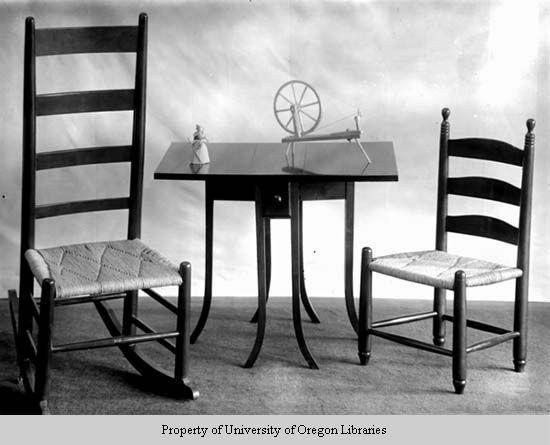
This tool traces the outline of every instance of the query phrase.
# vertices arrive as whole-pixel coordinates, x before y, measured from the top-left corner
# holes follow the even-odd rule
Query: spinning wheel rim
[[[302,114],[314,123],[305,129],[302,121],[301,124],[303,130],[300,135],[305,135],[311,133],[316,129],[320,122],[322,114],[322,108],[319,96],[315,89],[309,83],[299,80],[291,80],[281,85],[275,94],[273,105],[274,113],[277,121],[283,130],[291,134],[296,134],[293,123],[293,107],[298,106],[298,115]],[[304,105],[302,103],[308,91],[313,94],[315,100]],[[288,108],[277,109],[277,104],[280,97],[288,104]],[[285,124],[281,119],[279,115],[283,113],[290,113],[290,118]],[[312,107],[317,105],[317,111],[311,115],[310,110],[304,111],[302,108]],[[289,87],[293,90],[290,98],[286,95],[282,94],[285,89]],[[299,100],[296,96],[296,90],[293,85],[300,85]]]

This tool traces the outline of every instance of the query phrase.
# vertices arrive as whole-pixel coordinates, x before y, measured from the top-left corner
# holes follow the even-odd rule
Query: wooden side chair
[[[10,310],[16,341],[17,357],[22,382],[26,390],[38,404],[42,413],[47,413],[50,384],[50,365],[53,353],[115,346],[119,347],[126,358],[154,386],[182,398],[197,398],[198,392],[192,390],[188,381],[188,343],[190,304],[190,263],[182,262],[178,268],[140,241],[145,123],[147,27],[147,14],[140,14],[138,26],[35,29],[34,18],[26,18],[24,70],[22,217],[19,297],[14,289],[9,291]],[[135,88],[131,89],[36,94],[35,58],[53,55],[122,52],[136,53]],[[133,129],[131,146],[94,147],[36,153],[36,118],[42,116],[76,113],[120,111],[133,111]],[[130,181],[130,196],[36,205],[36,171],[41,170],[92,164],[115,163],[129,163]],[[77,213],[112,210],[128,208],[128,231],[126,240],[94,242],[41,249],[35,249],[35,220]],[[90,302],[94,304],[112,337],[62,344],[53,344],[55,307]],[[175,328],[166,332],[156,332],[138,316],[138,290],[142,290],[177,315]],[[137,350],[136,343],[157,341],[175,355],[174,371],[170,374],[153,364]],[[162,297],[151,288],[163,286],[178,286],[177,306]],[[105,301],[123,298],[122,324]],[[39,301],[33,297],[33,279],[41,285],[41,295]]]
[[[436,250],[401,253],[373,258],[371,249],[367,247],[362,250],[358,351],[361,365],[366,365],[370,357],[372,336],[381,337],[401,344],[452,357],[452,373],[455,392],[462,395],[466,384],[467,354],[485,349],[513,339],[513,364],[516,372],[523,372],[526,362],[528,286],[529,272],[529,249],[533,164],[535,140],[533,119],[527,120],[527,131],[523,150],[497,140],[473,138],[463,139],[449,139],[449,108],[442,109],[443,120],[441,125],[436,238]],[[432,311],[372,322],[372,272],[379,273],[434,287],[434,302]],[[513,330],[467,319],[467,287],[488,285],[512,279],[516,280]],[[447,232],[479,236],[517,245],[517,265],[507,266],[473,258],[455,255],[447,252]],[[482,177],[449,177],[449,156],[486,160],[517,166],[522,169],[521,188],[500,180]],[[448,194],[492,200],[519,206],[519,225],[515,227],[499,219],[487,216],[475,215],[448,216]],[[380,328],[418,321],[433,318],[433,344],[380,330]],[[496,335],[468,346],[466,328],[472,328]],[[452,349],[444,348],[446,320],[453,323],[453,340]],[[453,315],[446,314],[446,289],[454,292]]]

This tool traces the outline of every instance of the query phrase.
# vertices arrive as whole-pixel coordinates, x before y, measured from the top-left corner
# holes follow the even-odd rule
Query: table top
[[[393,143],[389,141],[377,142],[360,142],[373,161],[368,165],[364,156],[355,144],[346,142],[325,142],[295,143],[294,156],[285,156],[287,144],[279,143],[207,143],[211,163],[203,165],[191,165],[192,155],[191,143],[182,142],[172,143],[153,175],[155,179],[188,180],[239,179],[253,179],[259,176],[265,179],[287,179],[293,181],[398,181],[398,175]]]

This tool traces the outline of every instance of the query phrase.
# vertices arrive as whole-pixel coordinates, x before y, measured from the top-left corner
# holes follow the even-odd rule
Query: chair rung
[[[155,333],[154,329],[142,320],[136,316],[132,316],[132,323],[138,328],[147,333]],[[166,339],[165,338],[157,340],[160,344],[173,353],[175,353],[176,349],[175,345]]]
[[[62,306],[71,305],[90,302],[103,301],[118,299],[124,298],[125,294],[117,293],[111,294],[91,295],[80,297],[76,297],[61,299],[57,299],[53,301],[56,306]]]
[[[473,320],[467,320],[467,327],[474,329],[501,335],[513,332],[506,329],[488,324]],[[443,318],[444,320],[453,322],[455,317],[448,315],[444,315]]]
[[[151,289],[143,289],[144,292],[156,301],[171,311],[175,314],[178,314],[178,307],[167,300],[159,294],[153,290]]]
[[[504,334],[472,344],[471,346],[467,347],[466,352],[468,353],[472,352],[476,352],[499,344],[510,340],[519,336],[519,332],[509,332]]]
[[[61,352],[108,347],[139,343],[151,341],[157,341],[161,339],[178,337],[179,333],[176,331],[172,332],[156,333],[150,333],[139,335],[112,337],[60,345],[52,347],[52,352]]]
[[[372,328],[376,328],[392,326],[397,325],[429,319],[437,316],[437,312],[433,311],[429,311],[431,312],[426,312],[407,315],[379,321],[372,323]]]
[[[395,342],[401,344],[423,350],[436,353],[443,355],[452,356],[452,351],[444,348],[427,343],[416,340],[398,335],[376,330],[370,329],[368,331],[369,334],[384,338]]]
[[[28,342],[31,349],[31,352],[33,356],[33,358],[36,358],[37,354],[37,348],[31,333],[29,330],[26,330],[25,332],[26,338]]]

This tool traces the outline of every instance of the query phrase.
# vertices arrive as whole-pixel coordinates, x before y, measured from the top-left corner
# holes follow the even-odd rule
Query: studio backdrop
[[[286,136],[273,115],[273,98],[280,85],[293,78],[309,82],[321,96],[325,131],[346,130],[354,125],[350,115],[361,109],[364,141],[393,141],[399,170],[399,182],[357,184],[355,198],[355,288],[357,293],[360,248],[369,245],[377,256],[398,251],[434,249],[439,125],[443,106],[451,109],[451,137],[483,137],[500,139],[522,148],[526,118],[536,118],[535,186],[531,246],[531,300],[549,301],[550,239],[549,222],[550,112],[550,6],[547,2],[501,1],[272,1],[246,0],[222,1],[4,1],[0,2],[0,145],[0,298],[18,283],[21,185],[24,19],[33,15],[37,28],[48,27],[136,24],[141,11],[149,14],[149,30],[146,143],[142,239],[174,262],[191,261],[193,269],[192,295],[200,296],[204,286],[204,185],[198,182],[153,180],[154,171],[171,142],[191,139],[196,124],[202,125],[209,142],[276,142]],[[254,208],[252,203],[215,203],[214,296],[256,295]],[[343,296],[344,268],[344,205],[338,201],[317,201],[304,205],[304,251],[306,280],[310,296]],[[134,56],[124,54],[100,55],[42,57],[37,63],[38,93],[93,89],[132,88]],[[116,112],[116,120],[101,113],[39,118],[37,151],[130,143],[131,112]],[[127,195],[127,164],[110,166],[96,165],[37,172],[37,203]],[[125,238],[126,211],[55,217],[37,222],[37,246]],[[290,296],[290,242],[288,221],[273,222],[273,267],[271,295]],[[515,265],[514,246],[468,236],[450,234],[449,251]],[[431,297],[426,288],[377,276],[374,287],[393,297]],[[517,226],[517,208],[503,204],[469,200],[469,213],[492,214]],[[503,299],[514,283],[508,283],[472,292],[474,298]],[[501,166],[500,178],[518,185],[520,177],[513,167]],[[476,175],[458,160],[451,165],[451,173]],[[460,214],[464,200],[451,196],[450,205]]]

